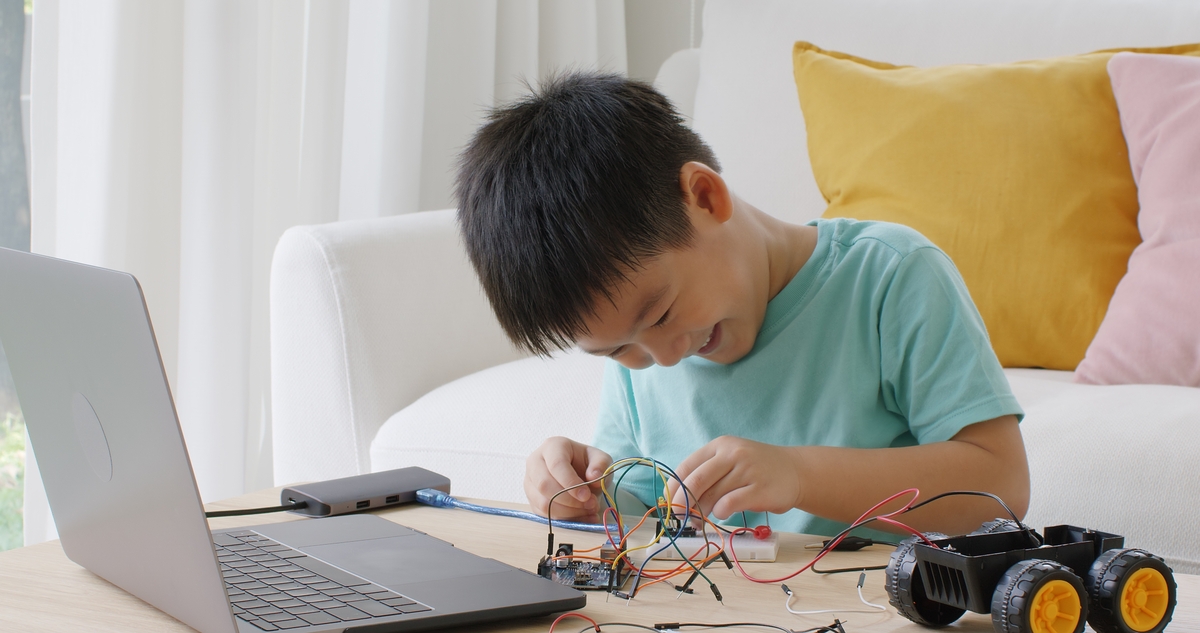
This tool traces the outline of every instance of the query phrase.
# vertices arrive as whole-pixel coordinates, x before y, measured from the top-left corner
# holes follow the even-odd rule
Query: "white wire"
[[[861,609],[829,609],[800,611],[792,608],[791,603],[795,596],[795,592],[785,588],[787,595],[785,602],[785,607],[789,613],[796,615],[808,615],[838,613],[867,613],[874,612]],[[873,603],[866,600],[862,591],[862,577],[858,585],[857,591],[860,601],[865,605],[872,608],[873,610],[886,611],[886,606]]]
[[[883,605],[878,604],[867,601],[863,595],[862,587],[860,584],[858,587],[858,594],[861,602],[866,605],[874,609],[882,611],[886,611],[887,607]]]

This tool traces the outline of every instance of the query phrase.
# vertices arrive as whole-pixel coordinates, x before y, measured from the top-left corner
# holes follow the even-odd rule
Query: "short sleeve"
[[[622,458],[642,455],[635,439],[636,409],[633,405],[633,393],[629,370],[610,358],[606,363],[601,394],[600,409],[592,444],[608,453],[615,461]]]
[[[946,255],[933,246],[908,252],[899,263],[883,297],[879,316],[881,379],[885,407],[907,419],[912,435],[922,444],[949,440],[966,426],[1010,414],[1023,418],[1023,412],[1012,393],[988,338],[985,326],[958,271]]]
[[[606,365],[601,397],[600,411],[593,440],[593,445],[609,454],[615,462],[624,458],[649,456],[649,450],[639,445],[637,439],[640,435],[640,426],[630,370],[610,359]],[[652,469],[634,468],[618,477],[620,489],[629,493],[647,508],[653,506],[656,494]]]

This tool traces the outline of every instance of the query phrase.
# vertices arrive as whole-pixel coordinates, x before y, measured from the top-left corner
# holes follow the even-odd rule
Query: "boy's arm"
[[[780,513],[796,507],[812,514],[848,523],[878,502],[906,488],[919,488],[921,500],[951,490],[974,490],[990,492],[1002,498],[1019,517],[1023,517],[1029,503],[1029,475],[1024,448],[1016,417],[1008,415],[964,427],[950,440],[909,447],[869,449],[815,446],[780,447],[729,436],[715,439],[682,462],[677,471],[704,509],[723,519],[741,510]],[[944,499],[897,518],[918,530],[962,534],[978,528],[980,524],[1005,513],[992,499],[961,496]],[[899,508],[907,498],[880,509],[881,513]],[[900,530],[876,521],[871,527],[892,531]],[[683,493],[675,491],[674,502],[682,503]]]

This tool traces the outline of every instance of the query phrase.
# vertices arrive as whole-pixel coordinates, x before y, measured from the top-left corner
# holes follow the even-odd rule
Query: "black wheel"
[[[1176,586],[1172,571],[1161,558],[1139,549],[1108,550],[1097,558],[1089,572],[1087,580],[1087,590],[1090,598],[1088,623],[1099,633],[1158,633],[1164,629],[1171,619],[1176,603]]]
[[[901,542],[892,554],[885,572],[885,588],[891,605],[895,607],[900,614],[918,624],[933,627],[947,626],[957,620],[965,613],[964,609],[937,602],[927,597],[914,550],[919,539],[912,537]],[[945,537],[945,535],[927,532],[926,536],[932,540]]]
[[[994,628],[997,633],[1081,633],[1084,629],[1087,612],[1087,595],[1082,581],[1068,568],[1056,562],[1036,559],[1019,562],[1009,568],[999,582],[993,595],[991,611]]]
[[[986,522],[979,528],[970,533],[970,535],[988,534],[1000,532],[1005,532],[1025,530],[1029,527],[1010,519],[996,518],[998,519]]]

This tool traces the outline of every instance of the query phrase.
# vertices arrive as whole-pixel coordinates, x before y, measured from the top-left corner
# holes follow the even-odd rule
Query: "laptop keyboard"
[[[430,611],[429,607],[251,531],[213,533],[224,582],[235,616],[263,630],[272,631],[360,620],[369,618]]]

